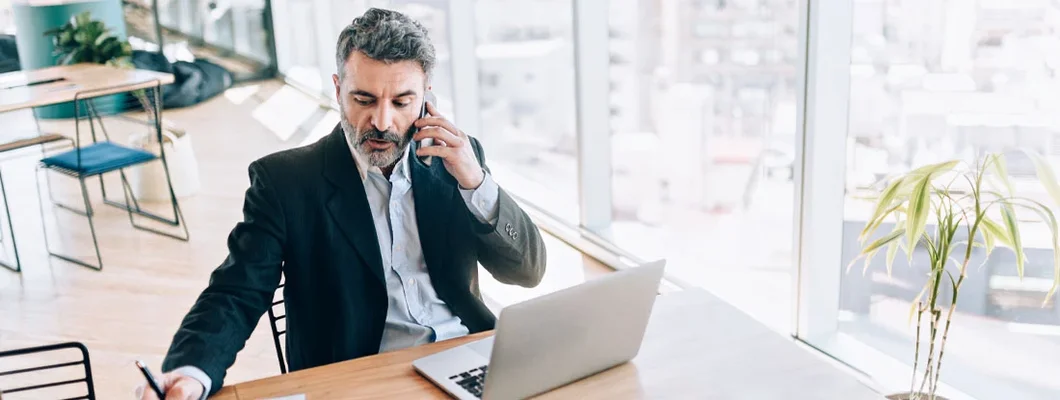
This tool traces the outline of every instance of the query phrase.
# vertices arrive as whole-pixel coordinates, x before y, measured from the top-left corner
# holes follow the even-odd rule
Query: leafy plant
[[[54,29],[46,31],[43,35],[51,37],[54,48],[54,56],[58,57],[58,64],[67,65],[79,63],[92,63],[112,65],[123,67],[132,67],[131,61],[132,49],[129,42],[118,37],[101,21],[92,20],[90,12],[86,11],[71,17],[69,21],[63,25]]]
[[[888,180],[885,188],[875,195],[875,208],[859,238],[863,250],[851,265],[864,258],[866,271],[871,259],[881,251],[885,251],[887,274],[891,273],[893,262],[899,250],[905,252],[911,263],[914,249],[919,245],[926,250],[931,267],[922,289],[912,302],[909,313],[910,323],[914,314],[918,319],[910,397],[916,399],[926,396],[935,399],[948,334],[958,300],[958,294],[966,278],[974,247],[985,249],[984,259],[999,246],[1005,246],[1016,254],[1016,274],[1022,279],[1026,262],[1018,217],[1022,213],[1033,213],[1051,230],[1054,255],[1054,279],[1043,306],[1055,295],[1060,283],[1060,244],[1056,217],[1049,207],[1033,199],[1016,195],[1002,154],[989,154],[972,164],[958,160],[924,166]],[[1036,153],[1028,151],[1039,179],[1054,203],[1060,206],[1060,186],[1048,162]],[[926,323],[928,328],[926,364],[917,390],[918,366],[921,358],[922,326]],[[887,218],[893,218],[895,225],[892,231],[865,245]],[[968,239],[960,240],[956,235],[963,230]],[[935,225],[933,231],[928,230],[929,222]],[[949,296],[942,289],[945,283]]]
[[[54,49],[54,55],[60,65],[68,65],[80,63],[91,63],[102,64],[127,69],[133,69],[134,65],[131,60],[132,48],[129,42],[116,36],[102,21],[92,19],[90,12],[86,11],[72,17],[62,26],[47,31],[43,34],[52,38]],[[153,106],[143,89],[131,92],[149,115],[153,115]]]

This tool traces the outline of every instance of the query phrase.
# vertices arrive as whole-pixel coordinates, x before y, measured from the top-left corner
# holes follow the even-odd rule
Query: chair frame
[[[276,300],[272,302],[268,309],[268,314],[270,321],[270,329],[271,327],[273,341],[279,364],[281,374],[285,374],[288,372],[284,353],[283,352],[282,343],[280,339],[280,335],[285,335],[287,331],[286,326],[283,331],[279,330],[277,323],[280,319],[286,319],[286,310],[284,306],[284,315],[277,316],[274,308],[278,305],[284,305],[283,290],[285,283],[281,283],[277,288],[280,293],[280,300]]]
[[[117,169],[120,175],[125,203],[122,203],[108,199],[102,175],[115,170],[87,174],[58,167],[39,164],[37,168],[38,172],[44,171],[48,186],[49,197],[56,206],[88,218],[97,263],[93,264],[53,251],[48,241],[47,226],[44,214],[43,195],[39,195],[42,225],[45,233],[44,240],[49,255],[81,266],[96,270],[102,270],[103,263],[93,219],[94,211],[88,193],[86,180],[94,176],[98,176],[104,203],[127,211],[130,223],[134,228],[183,241],[189,241],[190,235],[172,184],[162,133],[161,111],[162,107],[161,94],[162,80],[154,80],[152,86],[139,89],[131,89],[140,83],[76,93],[73,101],[75,110],[75,135],[74,144],[76,149],[78,170],[81,166],[81,135],[82,103],[84,103],[85,118],[88,122],[93,144],[99,142],[96,130],[97,122],[105,140],[109,142],[110,138],[101,118],[90,100],[111,94],[130,94],[137,90],[152,91],[149,101],[153,105],[152,110],[144,110],[150,116],[147,122],[131,118],[124,119],[147,124],[154,129],[160,152],[159,157]],[[134,194],[125,173],[125,168],[151,162],[161,160],[170,194],[173,218],[159,216],[142,209]],[[48,169],[76,179],[80,182],[82,200],[86,208],[82,210],[58,202],[52,194],[50,179],[47,174]],[[138,224],[135,220],[133,214],[174,226],[180,226],[183,230],[183,235],[174,234]],[[41,191],[40,182],[37,178],[38,195]]]
[[[0,260],[0,266],[17,273],[21,273],[22,268],[13,221],[7,196],[6,187],[3,178],[2,168],[0,168],[0,198],[2,198],[4,203],[4,210],[7,220],[7,226],[11,236],[11,240],[14,259],[13,263],[10,261]],[[0,145],[8,148],[0,149],[0,153],[12,152],[39,145],[44,153],[46,144],[58,142],[68,141],[70,146],[74,146],[74,140],[67,137],[55,134],[51,134],[45,135],[40,129],[38,123],[37,130],[38,136],[33,138],[18,140]],[[0,246],[4,241],[2,227],[0,227]]]
[[[15,272],[20,273],[21,271],[21,263],[18,251],[17,241],[15,235],[13,222],[10,211],[9,202],[6,195],[6,189],[4,184],[2,170],[0,170],[0,195],[3,199],[4,205],[4,210],[6,215],[8,228],[11,235],[11,239],[14,256],[14,262],[13,266],[9,261],[0,260],[0,266],[1,266]],[[0,246],[3,242],[3,238],[2,227],[0,227]]]
[[[76,349],[80,351],[82,356],[81,360],[19,369],[8,371],[0,371],[0,376],[6,376],[78,365],[83,365],[85,378],[70,380],[6,389],[3,393],[11,394],[52,387],[62,386],[81,382],[85,382],[87,389],[87,395],[66,400],[77,400],[82,399],[95,400],[95,394],[88,350],[81,342],[67,342],[63,343],[4,351],[0,351],[0,359],[8,357],[14,357],[29,354],[49,352],[66,349]]]

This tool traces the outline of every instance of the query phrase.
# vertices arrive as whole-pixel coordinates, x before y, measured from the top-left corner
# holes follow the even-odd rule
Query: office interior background
[[[1060,0],[534,0],[158,0],[164,53],[172,60],[193,58],[192,49],[208,49],[228,65],[237,65],[237,85],[223,96],[234,102],[266,81],[283,80],[252,116],[269,129],[290,147],[310,143],[327,134],[339,118],[333,102],[334,42],[341,29],[370,6],[404,11],[427,26],[439,54],[432,83],[441,111],[484,144],[495,179],[529,208],[544,230],[615,269],[665,257],[668,286],[705,288],[782,334],[791,335],[897,391],[908,384],[913,338],[905,317],[927,265],[898,258],[892,277],[881,268],[845,270],[859,250],[856,238],[873,206],[856,194],[885,176],[941,160],[970,159],[981,151],[1006,151],[1015,185],[1035,183],[1034,166],[1015,149],[1032,148],[1056,163],[1060,152]],[[945,383],[951,394],[982,399],[1056,399],[1060,385],[1060,304],[1054,299],[1041,306],[1053,278],[1051,237],[1044,224],[1029,218],[1022,222],[1029,257],[1024,279],[1016,279],[1011,254],[1000,250],[971,275],[947,350]],[[136,48],[158,49],[149,15],[154,2],[124,0],[130,38]],[[525,299],[526,291],[487,281],[483,283],[493,298]],[[3,1],[0,30],[16,32],[10,2]],[[3,276],[0,285],[17,285],[17,278]],[[1049,202],[1045,191],[1028,195]],[[605,36],[585,27],[607,27]],[[194,136],[226,134],[200,130]],[[0,334],[19,330],[5,325]]]

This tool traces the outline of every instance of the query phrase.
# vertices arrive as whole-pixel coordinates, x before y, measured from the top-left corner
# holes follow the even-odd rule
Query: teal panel
[[[16,31],[16,39],[22,70],[32,70],[56,65],[56,58],[53,54],[54,49],[50,39],[42,33],[63,25],[74,15],[87,11],[91,12],[92,18],[104,22],[118,37],[127,38],[124,16],[120,0],[97,0],[95,1],[72,1],[67,4],[36,6],[14,3],[12,7]],[[74,110],[72,102],[53,106],[35,108],[38,118],[70,118],[74,116]],[[110,114],[118,112],[127,99],[127,95],[116,95],[98,98],[94,103],[101,114]]]

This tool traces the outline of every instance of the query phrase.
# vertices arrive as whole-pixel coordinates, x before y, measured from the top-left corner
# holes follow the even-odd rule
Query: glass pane
[[[486,143],[487,155],[493,174],[503,186],[529,201],[570,222],[578,223],[575,105],[572,12],[572,0],[525,1],[515,0],[479,0],[475,4],[477,58],[478,62],[482,129],[480,135]]]
[[[618,245],[648,259],[668,258],[668,271],[685,282],[705,287],[778,329],[788,330],[790,323],[794,145],[798,11],[796,0],[694,1],[659,1],[617,0],[610,3],[611,86],[613,169],[613,236]]]
[[[319,23],[328,21],[317,21],[318,0],[289,0],[274,5],[273,15],[278,24],[283,24],[286,29],[276,31],[277,53],[280,71],[286,78],[310,91],[317,92],[330,98],[334,97],[334,88],[329,75],[335,73],[334,51],[337,34],[330,38],[318,37]],[[332,54],[330,63],[326,62],[327,54]],[[278,37],[284,34],[288,37]]]
[[[1014,149],[1029,148],[1055,161],[1060,152],[1057,139],[1060,127],[1055,113],[1060,109],[1060,39],[1057,34],[1060,3],[1047,1],[944,1],[854,1],[846,199],[843,250],[844,266],[859,253],[857,238],[873,206],[855,196],[885,176],[943,160],[960,159],[972,162],[983,152],[1004,151],[1017,193],[1047,203],[1053,202],[1037,182],[1030,160]],[[1048,229],[1029,212],[1020,214],[1023,244],[1028,250],[1025,278],[1017,279],[1013,252],[999,247],[987,259],[982,249],[975,248],[945,349],[942,380],[978,399],[1056,399],[1060,386],[1060,308],[1054,299],[1041,306],[1054,275],[1052,246]],[[918,247],[910,263],[898,255],[891,276],[886,275],[884,255],[878,256],[864,275],[859,264],[842,276],[840,330],[896,358],[912,363],[916,328],[908,324],[910,305],[925,282],[929,268],[925,249]],[[886,222],[879,230],[888,233],[893,225]]]
[[[335,51],[338,36],[345,27],[371,7],[385,8],[401,12],[421,23],[427,30],[436,51],[436,62],[431,82],[432,90],[437,97],[439,109],[448,117],[452,118],[452,79],[448,29],[448,0],[401,1],[397,0],[352,1],[348,0],[288,0],[288,13],[282,18],[288,18],[292,37],[288,39],[289,48],[278,48],[280,59],[286,61],[281,67],[283,72],[288,78],[312,91],[317,91],[327,98],[334,98],[334,87],[330,76],[336,72]]]
[[[15,31],[14,17],[12,7],[11,0],[0,0],[0,33],[10,35],[14,35]]]
[[[264,24],[265,0],[224,1],[218,0],[169,0],[158,2],[160,22],[165,28],[177,31],[194,41],[201,40],[211,45],[257,61],[266,65],[271,63],[268,47],[267,34]],[[141,1],[149,7],[150,1]]]

